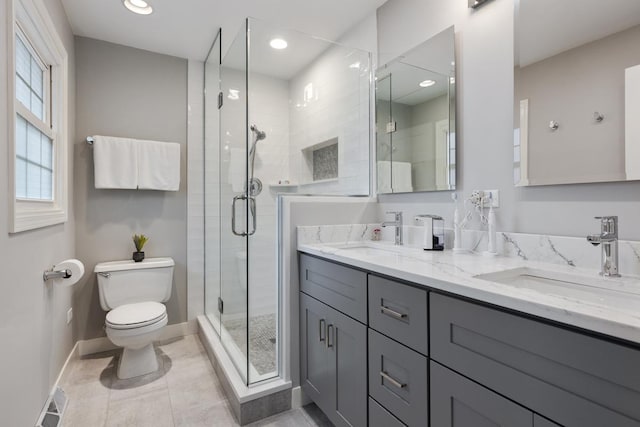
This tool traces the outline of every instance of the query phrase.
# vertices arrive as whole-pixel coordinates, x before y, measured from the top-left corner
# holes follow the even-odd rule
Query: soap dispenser
[[[440,251],[444,250],[444,221],[442,217],[435,215],[416,215],[415,220],[423,223],[424,227],[423,249],[431,251]]]

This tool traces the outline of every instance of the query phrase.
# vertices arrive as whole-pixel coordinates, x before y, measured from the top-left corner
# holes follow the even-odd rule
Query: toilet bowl
[[[139,263],[131,261],[119,261],[98,264],[94,270],[98,275],[98,280],[101,306],[107,313],[105,320],[105,328],[107,336],[115,346],[123,347],[123,352],[118,364],[117,375],[120,380],[140,376],[156,371],[159,366],[153,344],[161,335],[168,322],[168,318],[164,303],[170,298],[174,263],[171,258],[152,258]]]

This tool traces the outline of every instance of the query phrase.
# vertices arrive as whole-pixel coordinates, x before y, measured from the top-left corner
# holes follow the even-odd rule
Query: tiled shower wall
[[[334,45],[289,82],[290,106],[290,162],[293,176],[300,185],[299,192],[309,194],[369,194],[369,76],[370,66],[368,53]],[[304,150],[337,137],[338,141],[338,180],[313,183],[313,157],[309,160],[305,155]]]

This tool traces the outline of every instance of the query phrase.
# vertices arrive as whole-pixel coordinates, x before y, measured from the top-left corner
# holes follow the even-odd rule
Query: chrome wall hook
[[[603,121],[604,119],[604,115],[596,111],[595,113],[594,111],[593,117],[595,121],[595,122],[599,123]]]
[[[555,131],[559,129],[559,123],[557,121],[551,120],[549,123],[549,128],[553,131]]]

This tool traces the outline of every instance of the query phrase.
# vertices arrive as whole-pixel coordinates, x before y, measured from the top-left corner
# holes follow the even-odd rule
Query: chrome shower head
[[[266,134],[264,131],[260,131],[257,127],[256,125],[251,125],[250,129],[255,135],[256,141],[264,140],[266,138]]]

